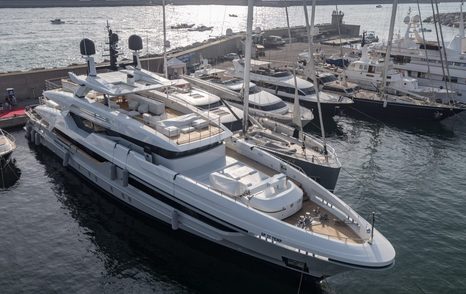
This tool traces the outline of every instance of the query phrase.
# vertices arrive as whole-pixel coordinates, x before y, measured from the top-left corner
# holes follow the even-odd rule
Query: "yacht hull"
[[[320,103],[321,107],[322,116],[327,118],[332,117],[336,115],[342,110],[346,108],[346,107],[341,104],[335,103]],[[317,102],[304,100],[300,100],[300,105],[308,109],[312,110],[314,115],[317,120],[319,119],[318,112],[318,106]],[[288,97],[281,96],[279,97],[286,101],[293,103],[293,99],[288,98]]]
[[[11,157],[13,150],[0,156],[0,169],[4,169],[11,161]]]
[[[320,165],[313,162],[312,157],[307,160],[301,160],[298,158],[279,152],[277,152],[271,149],[260,147],[262,149],[273,154],[289,163],[302,169],[305,174],[330,191],[334,191],[336,186],[340,171],[341,167],[333,167]]]
[[[354,115],[363,116],[384,120],[385,119],[417,120],[426,121],[439,121],[455,115],[461,113],[464,109],[452,108],[447,106],[443,107],[437,107],[418,105],[414,105],[405,103],[393,102],[388,101],[384,106],[384,101],[358,98],[353,97],[354,105],[348,108],[347,112]]]
[[[299,272],[320,279],[347,271],[366,268],[356,265],[341,263],[312,253],[293,250],[285,246],[281,246],[279,241],[268,235],[253,235],[245,229],[227,222],[187,202],[182,197],[184,191],[177,190],[175,194],[174,185],[167,191],[165,183],[149,183],[141,181],[141,186],[146,185],[144,189],[138,189],[138,185],[124,180],[126,170],[122,169],[111,162],[99,162],[89,153],[72,144],[68,146],[64,144],[64,140],[54,132],[47,129],[37,121],[31,119],[28,123],[26,129],[26,137],[36,146],[43,146],[48,149],[60,159],[65,167],[72,169],[91,183],[107,193],[117,200],[146,215],[170,225],[175,230],[183,230],[199,237],[267,262],[275,264],[289,270]],[[378,268],[370,268],[376,270],[391,267],[392,264]],[[125,178],[136,176],[130,173]],[[147,195],[152,196],[147,202]]]

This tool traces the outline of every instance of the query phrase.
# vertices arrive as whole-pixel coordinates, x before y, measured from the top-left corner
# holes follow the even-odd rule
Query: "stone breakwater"
[[[459,27],[461,13],[460,12],[456,12],[454,13],[440,13],[437,17],[438,21],[443,25],[451,27]],[[423,22],[429,23],[433,23],[434,21],[434,16],[430,16],[423,20]],[[466,21],[466,12],[463,12],[463,19],[465,19]]]

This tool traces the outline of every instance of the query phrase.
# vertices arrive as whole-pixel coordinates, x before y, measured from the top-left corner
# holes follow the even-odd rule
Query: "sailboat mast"
[[[386,56],[385,56],[383,72],[381,90],[382,94],[385,94],[386,87],[387,73],[390,60],[392,44],[393,38],[396,15],[397,10],[398,0],[394,0],[392,8],[391,18],[390,23],[388,40],[387,47]]]
[[[464,1],[465,0],[461,1],[460,10],[460,19],[459,30],[459,34],[461,39],[465,37],[464,33],[465,29],[464,22],[463,13],[463,9]]]
[[[244,115],[243,120],[243,132],[245,135],[248,127],[249,107],[249,94],[250,76],[252,45],[252,34],[253,18],[253,14],[254,0],[248,0],[247,26],[245,45],[244,71],[244,79],[243,102],[244,107],[243,112]]]
[[[163,8],[162,7],[163,19],[163,52],[164,66],[164,70],[165,78],[169,79],[168,78],[168,73],[167,54],[167,46],[166,25],[166,20],[165,7],[166,3],[165,0],[162,0],[162,4]]]
[[[315,29],[314,30],[315,14],[316,0],[312,1],[311,23],[309,26],[309,19],[307,7],[306,0],[303,0],[304,13],[305,17],[307,34],[308,38],[308,48],[310,69],[312,81],[314,85],[316,92],[316,96],[318,109],[318,113],[320,122],[321,134],[324,146],[325,153],[327,153],[326,143],[325,132],[322,114],[320,100],[319,88],[316,75],[315,65],[313,53],[314,51],[314,45],[313,36]]]
[[[295,90],[294,95],[293,116],[293,122],[296,126],[301,133],[303,130],[301,118],[300,107],[300,105],[298,93],[298,89],[296,73],[296,65],[293,65],[293,74]],[[289,19],[288,6],[285,6],[286,17],[287,23],[289,41],[290,49],[291,49],[292,42],[291,29]]]

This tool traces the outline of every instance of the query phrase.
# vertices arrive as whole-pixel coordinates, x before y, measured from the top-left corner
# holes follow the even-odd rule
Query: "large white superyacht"
[[[85,55],[89,66],[88,75],[80,76],[70,73],[70,80],[79,86],[45,91],[43,104],[28,110],[27,137],[37,145],[43,145],[61,158],[63,165],[73,169],[83,177],[120,201],[146,214],[169,224],[174,230],[180,229],[240,252],[304,274],[320,278],[354,269],[381,270],[394,264],[395,250],[387,239],[371,224],[333,194],[288,164],[240,139],[234,139],[225,145],[225,140],[231,138],[231,131],[193,108],[191,113],[186,114],[188,107],[175,102],[166,105],[146,97],[145,92],[167,86],[166,80],[136,67],[97,75],[93,57],[96,48],[89,39],[81,41],[81,54]],[[141,48],[142,44],[133,44],[132,48]]]
[[[397,38],[393,42],[391,53],[394,62],[393,66],[404,74],[405,76],[417,79],[420,86],[439,87],[448,88],[451,93],[450,99],[466,104],[466,46],[464,30],[464,19],[460,17],[459,31],[445,48],[438,41],[428,41],[423,38],[422,25],[421,19],[419,15],[411,16],[409,13],[404,20],[407,27],[404,35]],[[385,55],[387,45],[384,43],[370,45],[370,50],[380,54]],[[462,17],[462,5],[461,3],[460,14]],[[449,79],[445,78],[449,74]],[[443,102],[448,102],[446,98]],[[448,65],[448,71],[445,70]]]

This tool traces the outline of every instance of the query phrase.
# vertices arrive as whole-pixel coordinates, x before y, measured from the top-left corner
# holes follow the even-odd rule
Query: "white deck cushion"
[[[140,114],[138,111],[137,111],[132,110],[128,112],[128,116],[133,117],[134,117]]]
[[[174,137],[179,135],[180,133],[180,129],[174,126],[164,127],[160,127],[156,126],[157,130],[163,134],[168,137]]]
[[[130,100],[128,102],[128,108],[131,110],[137,110],[139,105],[139,102],[138,101]]]
[[[141,104],[138,107],[138,112],[142,113],[146,113],[149,112],[149,105],[145,103]]]
[[[233,196],[240,196],[244,194],[247,190],[247,186],[240,182],[227,176],[221,174],[217,172],[215,172],[209,175],[210,184],[211,183],[213,188],[228,195]]]
[[[209,123],[207,123],[209,122],[203,119],[197,119],[193,121],[192,126],[196,128],[197,129],[202,129],[207,127]]]
[[[145,113],[141,116],[143,117],[143,121],[146,123],[150,123],[151,121],[152,116],[148,113]]]

